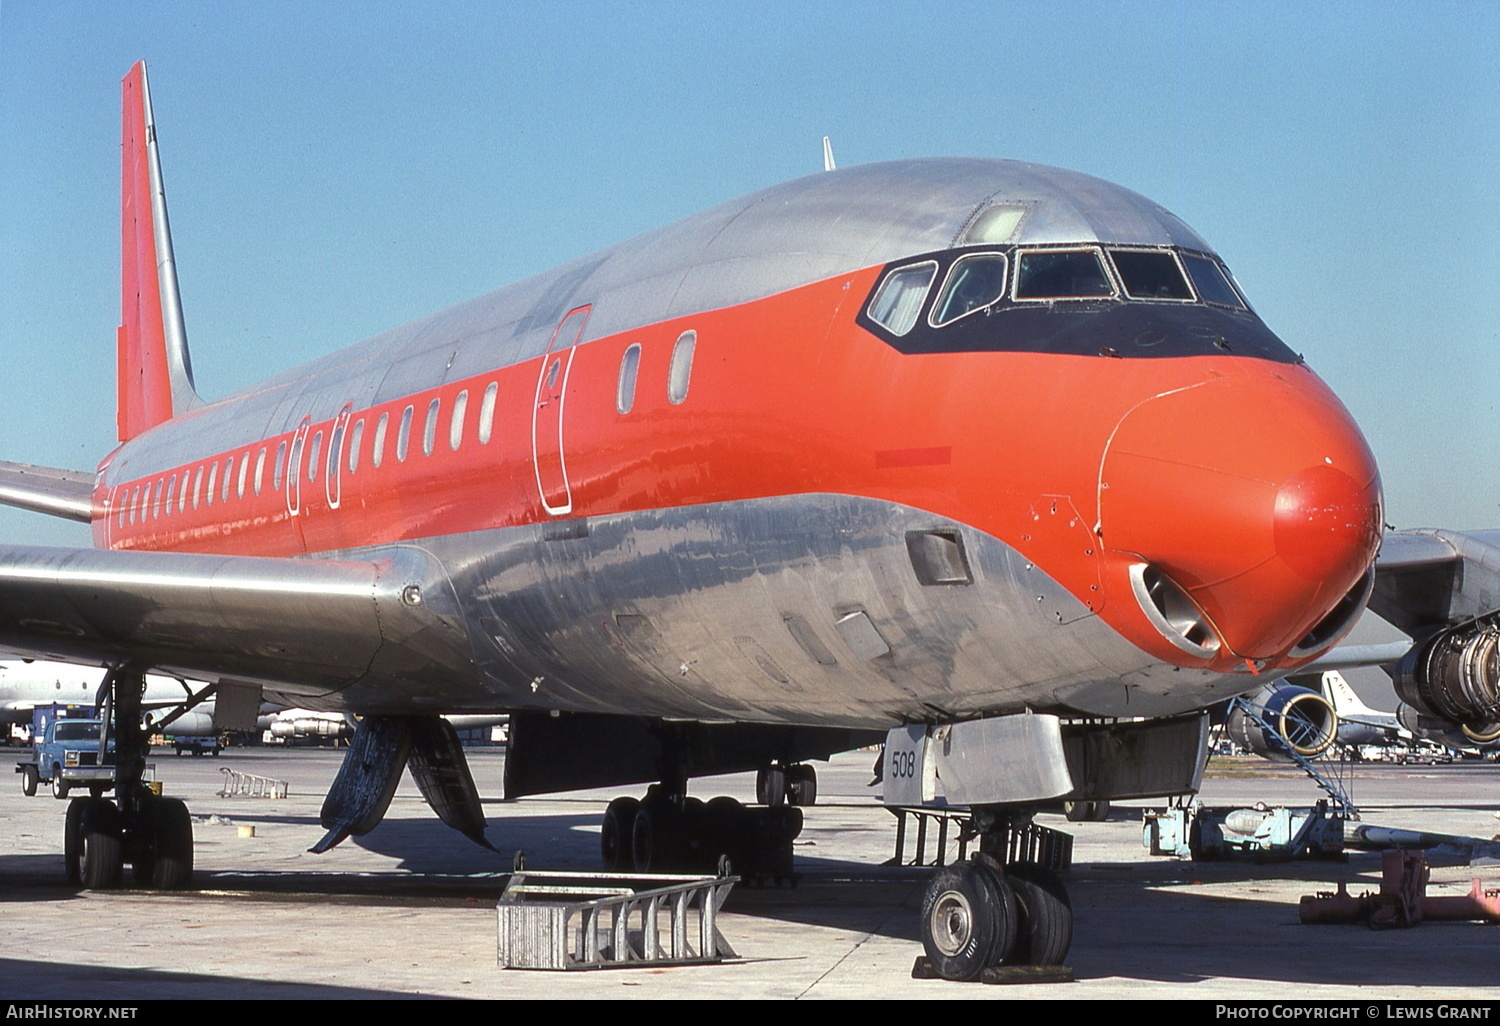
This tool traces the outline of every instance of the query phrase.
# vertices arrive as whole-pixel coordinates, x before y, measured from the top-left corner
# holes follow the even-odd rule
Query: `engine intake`
[[[1262,757],[1290,761],[1293,753],[1306,759],[1321,754],[1333,744],[1337,735],[1338,717],[1331,704],[1320,694],[1307,688],[1281,682],[1266,686],[1232,705],[1225,722],[1225,730],[1232,741]]]

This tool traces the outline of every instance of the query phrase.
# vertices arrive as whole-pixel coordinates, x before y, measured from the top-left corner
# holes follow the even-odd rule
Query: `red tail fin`
[[[193,386],[178,291],[144,62],[136,63],[122,81],[122,324],[117,333],[118,433],[122,442],[200,403]]]

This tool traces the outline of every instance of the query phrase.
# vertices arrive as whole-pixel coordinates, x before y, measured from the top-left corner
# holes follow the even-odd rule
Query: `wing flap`
[[[413,681],[431,680],[435,694],[473,678],[473,655],[457,600],[441,563],[422,550],[405,546],[385,549],[358,560],[285,559],[31,547],[0,547],[0,649],[24,656],[105,665],[119,664],[213,681],[230,678],[296,694],[319,695],[361,684],[371,694],[411,695]]]

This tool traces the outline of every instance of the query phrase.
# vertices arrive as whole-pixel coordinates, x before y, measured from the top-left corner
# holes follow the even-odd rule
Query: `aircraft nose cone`
[[[1365,569],[1377,543],[1380,526],[1380,495],[1373,479],[1362,483],[1336,467],[1325,464],[1313,466],[1292,476],[1280,487],[1274,506],[1274,542],[1277,555],[1295,572],[1311,580],[1357,576]]]
[[[1278,658],[1299,644],[1360,580],[1374,560],[1382,522],[1380,479],[1367,444],[1345,409],[1312,372],[1301,366],[1226,375],[1145,401],[1122,418],[1105,452],[1100,478],[1100,527],[1104,548],[1150,564],[1177,584],[1209,619],[1234,660]]]

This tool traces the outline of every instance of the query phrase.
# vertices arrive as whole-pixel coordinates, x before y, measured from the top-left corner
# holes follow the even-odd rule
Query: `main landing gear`
[[[1008,842],[1017,834],[1003,820],[997,827],[980,833],[980,851],[969,860],[942,867],[934,876],[923,896],[920,927],[923,945],[932,974],[947,980],[975,980],[987,969],[1021,966],[1061,966],[1071,944],[1072,914],[1068,893],[1056,873],[1038,862],[1019,857],[1003,864],[1005,853],[1021,847]]]
[[[652,873],[715,872],[722,858],[727,858],[732,871],[748,882],[796,882],[792,866],[792,844],[804,825],[800,806],[812,805],[816,797],[816,776],[812,766],[769,764],[758,773],[757,794],[761,807],[748,807],[732,797],[718,796],[706,802],[686,795],[685,775],[650,786],[644,799],[622,797],[614,799],[606,809],[601,828],[601,858],[606,871]]]
[[[142,780],[149,743],[140,727],[141,699],[145,685],[144,674],[118,669],[110,671],[101,687],[103,726],[100,751],[105,752],[112,734],[114,743],[116,802],[98,795],[72,798],[66,812],[64,850],[68,883],[94,889],[111,889],[124,885],[124,866],[131,865],[135,886],[165,890],[185,888],[190,883],[193,869],[193,835],[187,807],[181,800],[153,795]]]

